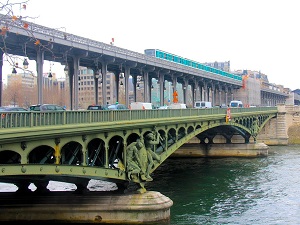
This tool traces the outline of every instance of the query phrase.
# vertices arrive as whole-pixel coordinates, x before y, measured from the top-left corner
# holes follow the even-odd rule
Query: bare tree
[[[5,93],[6,91],[6,95],[7,103],[8,105],[19,106],[23,106],[23,94],[24,92],[22,86],[21,79],[13,79],[7,87]]]

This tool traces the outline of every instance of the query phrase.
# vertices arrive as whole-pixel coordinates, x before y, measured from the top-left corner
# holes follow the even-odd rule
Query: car
[[[158,109],[169,109],[169,106],[165,105],[163,106],[158,107]]]
[[[61,106],[53,104],[39,104],[37,105],[33,105],[29,107],[29,110],[32,111],[65,111],[65,108]]]
[[[97,105],[89,105],[87,109],[88,110],[107,110],[108,109],[107,106]]]
[[[203,101],[195,101],[194,106],[194,108],[212,108],[212,106],[211,102]]]
[[[126,105],[122,104],[112,104],[108,106],[108,109],[111,110],[128,110],[129,109]]]
[[[243,104],[242,101],[238,100],[232,100],[229,105],[230,107],[235,108],[243,108]]]
[[[15,112],[20,111],[28,111],[28,110],[22,107],[4,107],[4,109],[0,111],[11,111]]]
[[[130,108],[132,110],[142,110],[153,109],[153,107],[152,103],[144,102],[131,102],[130,105],[129,109]]]
[[[27,112],[28,110],[22,107],[0,107],[1,115],[1,123],[3,127],[11,127],[15,126],[15,121],[18,121],[21,116],[18,112]],[[5,113],[3,112],[10,112],[13,114],[8,115]]]

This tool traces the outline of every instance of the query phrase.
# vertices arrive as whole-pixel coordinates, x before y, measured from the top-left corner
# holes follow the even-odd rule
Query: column
[[[37,58],[36,62],[37,64],[37,77],[38,95],[38,104],[43,104],[43,71],[44,55],[44,51],[38,49],[37,54]]]
[[[151,88],[149,80],[149,75],[148,70],[144,70],[143,74],[144,86],[144,102],[151,102],[150,97],[150,92]]]
[[[164,104],[164,86],[165,88],[164,79],[164,74],[160,72],[158,72],[158,76],[160,91],[160,105],[163,106]]]
[[[80,57],[76,56],[73,56],[73,60],[74,76],[74,109],[77,110],[78,110],[79,96],[79,83],[78,85],[79,78],[78,80],[79,76],[79,65]]]
[[[106,105],[107,101],[107,62],[103,61],[101,61],[102,67],[101,71],[102,75],[102,104],[105,105]]]
[[[129,106],[129,80],[130,72],[130,68],[129,66],[125,66],[125,73],[124,77],[125,83],[124,81],[125,89],[125,105],[128,106]]]
[[[3,61],[3,53],[4,52],[0,51],[0,108],[2,105],[2,94],[3,82],[2,78],[3,80],[2,75]]]

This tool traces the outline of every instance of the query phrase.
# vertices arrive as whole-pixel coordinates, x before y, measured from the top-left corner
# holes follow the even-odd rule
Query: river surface
[[[234,224],[243,225],[247,224],[251,225],[256,224],[277,225],[300,224],[300,145],[292,145],[288,146],[270,146],[268,157],[258,158],[187,158],[181,159],[177,158],[169,159],[162,164],[152,175],[154,181],[150,182],[146,185],[147,190],[157,191],[173,200],[173,205],[171,208],[171,225],[195,225],[202,224],[209,225]],[[91,191],[96,190],[112,190],[116,188],[114,184],[92,180],[88,186]],[[51,190],[76,190],[76,185],[57,182],[51,182],[47,187]],[[15,185],[0,184],[0,192],[11,191],[16,191]],[[29,187],[34,190],[34,184]]]

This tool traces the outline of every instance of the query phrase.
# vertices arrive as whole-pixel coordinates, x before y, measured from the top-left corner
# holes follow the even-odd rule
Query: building
[[[79,108],[84,109],[85,109],[90,105],[95,104],[96,100],[95,99],[95,82],[94,73],[92,69],[89,69],[85,67],[80,67],[79,70],[80,74],[79,75],[79,94],[78,92],[79,100]],[[105,102],[111,104],[116,102],[116,98],[115,76],[113,73],[109,72],[106,75],[106,82],[107,98]],[[102,76],[101,74],[98,80],[98,100],[99,104],[102,104],[103,100],[102,99]]]
[[[214,68],[218,69],[223,71],[230,72],[230,61],[219,62],[215,61],[216,62],[209,62],[201,63],[201,64]]]
[[[243,101],[245,106],[274,106],[278,104],[289,104],[289,100],[291,96],[291,92],[289,88],[285,88],[281,85],[277,85],[269,82],[268,76],[264,74],[259,71],[245,70],[239,70],[231,72],[243,76],[242,83],[242,88],[236,90],[233,94],[234,98]]]

